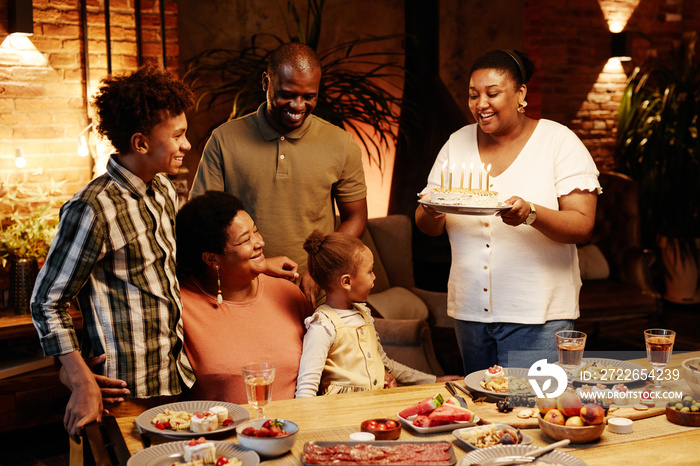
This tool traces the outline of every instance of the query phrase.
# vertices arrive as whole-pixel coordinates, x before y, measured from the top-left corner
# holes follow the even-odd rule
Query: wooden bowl
[[[569,439],[571,443],[588,443],[600,438],[605,428],[605,423],[597,425],[579,427],[567,426],[562,426],[548,422],[538,416],[538,423],[540,428],[546,435],[555,440],[560,440]]]
[[[672,408],[666,407],[666,416],[669,421],[676,424],[695,427],[700,427],[700,412],[682,412]]]
[[[398,439],[401,433],[401,426],[399,422],[393,419],[385,418],[380,418],[376,419],[372,419],[361,422],[361,431],[371,433],[375,435],[375,440],[379,441],[390,440],[394,440]],[[367,426],[371,421],[375,421],[383,424],[390,420],[396,423],[397,427],[391,429],[385,430],[371,429]]]

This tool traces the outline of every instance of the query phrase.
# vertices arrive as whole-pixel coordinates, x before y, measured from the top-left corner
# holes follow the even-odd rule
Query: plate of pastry
[[[139,430],[161,435],[172,438],[191,438],[231,431],[237,426],[250,418],[250,412],[241,406],[225,402],[200,400],[170,403],[152,408],[139,415],[135,421]]]

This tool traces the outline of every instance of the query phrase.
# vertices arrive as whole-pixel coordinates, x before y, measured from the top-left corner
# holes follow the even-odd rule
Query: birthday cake
[[[497,192],[481,189],[455,188],[450,189],[444,188],[436,188],[431,190],[430,197],[430,202],[434,204],[482,208],[494,208],[498,206]]]

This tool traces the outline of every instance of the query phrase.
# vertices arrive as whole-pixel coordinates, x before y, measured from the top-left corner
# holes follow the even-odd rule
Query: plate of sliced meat
[[[358,442],[330,442],[312,441],[305,444],[301,457],[303,465],[369,465],[382,464],[396,466],[421,465],[455,465],[456,459],[452,444],[444,441],[436,442],[415,442],[377,441],[368,443]]]

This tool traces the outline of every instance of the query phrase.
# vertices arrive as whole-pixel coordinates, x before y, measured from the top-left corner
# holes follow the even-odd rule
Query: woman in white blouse
[[[443,167],[490,167],[488,189],[497,192],[499,201],[513,207],[500,213],[500,217],[442,214],[423,204],[419,205],[415,214],[417,226],[424,233],[435,237],[447,231],[452,249],[452,261],[448,289],[448,314],[456,319],[456,330],[466,374],[498,364],[502,366],[527,367],[541,358],[556,360],[555,332],[573,328],[573,321],[579,316],[578,299],[581,283],[575,244],[587,241],[594,226],[597,196],[600,192],[597,169],[588,151],[575,134],[563,125],[546,119],[536,120],[525,115],[527,84],[535,67],[524,53],[508,50],[495,50],[482,55],[471,68],[469,84],[469,108],[477,123],[466,126],[452,134],[438,155],[421,196],[427,196],[431,189],[440,187]]]

